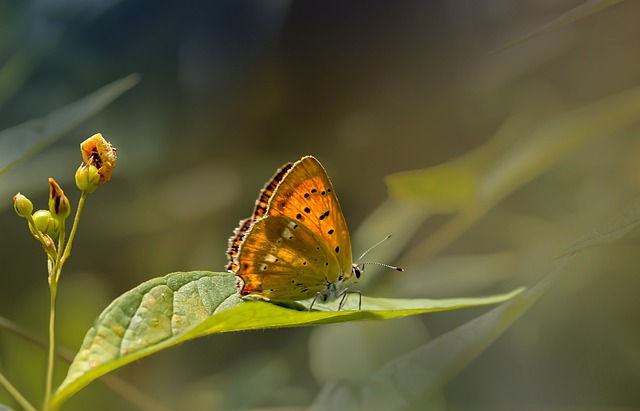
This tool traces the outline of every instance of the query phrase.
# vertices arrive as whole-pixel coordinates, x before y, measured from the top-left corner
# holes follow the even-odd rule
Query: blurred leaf
[[[309,409],[310,411],[333,410],[381,410],[388,411],[414,409],[417,401],[429,398],[438,392],[446,382],[458,373],[508,329],[519,317],[523,315],[550,286],[555,278],[568,264],[568,258],[558,268],[548,275],[534,287],[516,296],[506,303],[471,321],[388,363],[363,382],[343,381],[326,385]]]
[[[34,53],[24,48],[22,48],[14,53],[3,65],[0,69],[0,108],[19,90],[29,77],[37,65],[38,59]]]
[[[451,167],[472,168],[477,170],[475,194],[471,203],[459,205],[461,212],[405,255],[407,261],[425,261],[447,246],[481,218],[500,200],[550,168],[567,156],[586,144],[598,138],[608,137],[640,120],[640,88],[633,88],[582,107],[545,122],[535,127],[523,137],[516,139],[498,135],[476,150],[449,163]],[[437,167],[395,174],[387,177],[390,194],[394,198],[431,209],[431,203],[438,203],[438,199],[433,199],[433,194],[446,190],[421,190],[415,181],[422,178],[439,185],[438,179],[426,176],[439,174]]]
[[[421,224],[428,215],[427,211],[422,207],[402,202],[392,199],[387,199],[367,216],[352,236],[353,249],[357,256],[388,235],[393,235],[383,246],[377,247],[366,255],[365,261],[377,261],[389,263],[394,263],[400,253],[405,249],[415,233],[421,228]],[[375,283],[378,276],[383,272],[388,275],[389,270],[384,267],[373,265],[368,265],[360,283],[365,285]]]
[[[504,252],[477,254],[463,254],[439,256],[430,261],[429,264],[411,264],[403,267],[411,276],[411,281],[395,281],[392,287],[393,294],[411,298],[428,289],[430,297],[436,297],[441,295],[472,294],[483,291],[509,279],[513,279],[518,259],[518,253],[511,251]]]
[[[117,298],[103,311],[87,334],[66,378],[58,389],[52,401],[52,408],[56,409],[68,398],[94,379],[126,364],[150,354],[185,341],[206,335],[223,332],[270,328],[294,327],[369,319],[382,320],[423,313],[455,309],[503,302],[520,293],[522,288],[505,294],[486,297],[439,300],[419,299],[406,299],[362,298],[362,310],[348,311],[310,311],[302,304],[294,303],[289,305],[297,310],[264,302],[245,302],[236,291],[234,275],[227,273],[188,272],[172,274],[146,282]],[[347,300],[347,308],[356,306],[357,302],[355,298]],[[318,309],[328,306],[317,304]]]
[[[393,197],[397,198],[414,199],[418,196],[431,212],[442,213],[451,213],[457,211],[466,206],[475,202],[478,173],[474,168],[459,164],[448,163],[426,169],[394,174],[387,179]]]
[[[97,113],[119,96],[132,87],[138,82],[138,75],[131,75],[114,82],[75,102],[52,112],[46,116],[26,122],[0,132],[0,175],[45,147],[93,115]]]
[[[457,179],[438,179],[442,174],[442,166],[394,174],[386,177],[391,196],[406,201],[424,205],[429,208],[449,202],[452,197],[451,193],[458,190],[447,186],[456,182],[463,185],[462,192],[469,193],[469,177],[463,177],[470,174],[469,169],[476,169],[477,177],[473,181],[478,182],[473,189],[475,196],[457,196],[461,200],[465,198],[476,201],[475,203],[459,204],[459,206],[486,208],[536,177],[585,144],[599,137],[612,136],[615,132],[640,120],[640,88],[635,88],[600,100],[543,123],[533,129],[526,135],[512,142],[506,148],[496,144],[495,137],[486,144],[496,148],[497,155],[493,161],[479,162],[477,156],[467,155],[449,163],[448,168],[458,167],[458,172],[446,171],[451,176],[458,176]],[[482,146],[476,152],[489,153]]]
[[[589,233],[574,243],[560,254],[560,256],[565,256],[574,254],[588,248],[596,246],[615,242],[623,238],[637,227],[640,222],[640,198],[636,198],[633,203],[620,213],[609,220],[597,229]]]
[[[347,379],[352,380],[367,378],[385,364],[395,358],[423,345],[430,339],[424,320],[421,316],[409,316],[392,321],[361,321],[352,323],[336,324],[330,327],[314,327],[308,339],[309,353],[309,366],[315,380],[323,385],[330,382]],[[401,339],[396,337],[402,335]]]
[[[13,411],[13,409],[8,407],[9,406],[6,406],[2,404],[0,404],[0,411]]]
[[[550,22],[545,24],[523,36],[486,54],[488,55],[497,53],[541,34],[552,31],[558,28],[584,18],[601,11],[622,1],[623,0],[589,0],[563,14]]]

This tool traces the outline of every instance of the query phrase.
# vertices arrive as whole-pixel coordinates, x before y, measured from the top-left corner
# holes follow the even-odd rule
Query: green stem
[[[68,239],[65,245],[65,239],[66,233],[64,221],[61,221],[61,228],[56,259],[50,278],[50,305],[49,328],[49,344],[46,379],[45,393],[43,409],[48,410],[52,392],[55,356],[55,312],[58,282],[62,268],[71,251],[72,245],[86,198],[86,192],[83,191],[75,215],[71,231]]]
[[[5,388],[23,408],[27,411],[37,411],[35,407],[30,403],[26,399],[9,381],[1,372],[0,374],[0,384],[5,387]]]
[[[57,282],[55,277],[58,270],[54,268],[54,272],[51,278],[52,280],[50,287],[50,305],[49,328],[49,337],[48,352],[47,367],[45,391],[45,395],[43,405],[43,409],[48,410],[52,392],[55,355],[55,313],[57,290]]]
[[[69,256],[71,251],[72,245],[77,229],[79,221],[84,205],[87,195],[86,191],[83,191],[80,198],[71,231],[69,237],[68,241],[64,250],[64,252],[60,260],[60,265],[64,264],[64,263]]]
[[[49,276],[50,296],[49,334],[49,339],[47,361],[45,389],[45,394],[44,398],[43,409],[47,410],[51,398],[53,383],[53,379],[55,364],[55,312],[58,282],[62,266],[63,265],[61,260],[62,254],[62,249],[65,243],[66,232],[64,220],[60,220],[60,233],[58,241],[58,248],[52,271]]]

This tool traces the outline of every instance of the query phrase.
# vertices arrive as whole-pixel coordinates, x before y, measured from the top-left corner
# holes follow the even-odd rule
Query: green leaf
[[[1,404],[0,405],[0,411],[13,411],[13,409],[5,405]]]
[[[150,354],[185,341],[206,335],[217,333],[244,330],[303,326],[369,319],[383,320],[422,313],[501,303],[520,293],[522,288],[506,294],[477,298],[465,298],[436,300],[424,299],[391,299],[362,297],[362,309],[357,311],[358,297],[352,294],[341,311],[319,311],[325,309],[336,310],[336,305],[314,305],[314,311],[308,311],[309,300],[284,306],[260,301],[247,301],[242,299],[236,291],[234,275],[227,273],[216,273],[199,271],[170,274],[144,283],[114,300],[98,318],[87,334],[80,349],[69,370],[66,378],[58,389],[52,401],[52,408],[56,409],[69,397],[95,379],[117,368]]]
[[[566,25],[594,14],[614,5],[622,1],[623,0],[590,0],[568,11],[557,18],[539,27],[525,35],[499,48],[488,53],[488,55],[497,53],[518,44],[544,33],[549,32]]]
[[[131,75],[114,82],[75,102],[64,107],[58,109],[43,117],[31,120],[0,132],[0,176],[4,173],[51,143],[101,110],[119,96],[132,87],[138,82],[138,75]]]
[[[432,400],[434,395],[453,377],[497,339],[543,295],[557,277],[568,265],[569,258],[534,287],[516,296],[509,301],[416,349],[391,361],[363,381],[341,381],[325,385],[308,411],[339,410],[379,410],[390,411],[410,409],[425,409],[416,407],[416,402]]]
[[[637,227],[640,223],[640,198],[637,198],[619,214],[613,217],[603,224],[597,229],[587,234],[575,242],[560,254],[560,256],[565,256],[574,254],[588,248],[596,246],[615,242],[625,237]]]

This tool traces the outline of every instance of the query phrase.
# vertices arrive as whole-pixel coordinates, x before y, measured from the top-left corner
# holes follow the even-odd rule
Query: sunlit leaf
[[[310,301],[288,304],[289,308],[264,302],[245,301],[237,294],[234,275],[227,273],[188,272],[170,274],[165,277],[151,280],[122,295],[106,308],[89,331],[66,377],[53,398],[52,405],[54,410],[73,394],[96,378],[133,361],[160,350],[194,338],[216,333],[267,328],[296,327],[359,320],[382,320],[423,313],[500,303],[517,295],[522,289],[499,295],[484,297],[435,300],[425,299],[391,299],[362,297],[362,310],[357,310],[358,299],[356,294],[349,297],[343,311],[335,311],[336,306],[317,304],[312,312],[307,310]],[[319,311],[327,308],[334,311]]]
[[[43,117],[31,120],[0,132],[0,175],[45,147],[100,111],[115,99],[135,85],[138,81],[138,76],[131,75],[114,82],[75,102],[58,109]]]
[[[13,409],[5,405],[1,404],[0,405],[0,411],[13,411]]]

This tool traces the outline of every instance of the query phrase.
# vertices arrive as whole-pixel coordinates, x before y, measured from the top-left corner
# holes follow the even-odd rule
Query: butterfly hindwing
[[[235,262],[239,246],[243,241],[246,234],[252,223],[256,220],[263,217],[266,212],[269,200],[278,185],[289,171],[294,163],[287,163],[278,169],[274,175],[265,185],[261,191],[255,205],[252,217],[240,221],[239,225],[229,239],[228,245],[227,256],[229,262],[226,269],[235,273],[236,267]]]
[[[325,244],[319,241],[315,233],[305,226],[294,220],[284,216],[268,216],[254,222],[247,232],[244,241],[240,246],[238,252],[236,275],[242,279],[242,287],[240,291],[242,295],[252,295],[275,301],[291,301],[307,299],[325,291],[328,283],[336,283],[340,270],[336,256]]]

